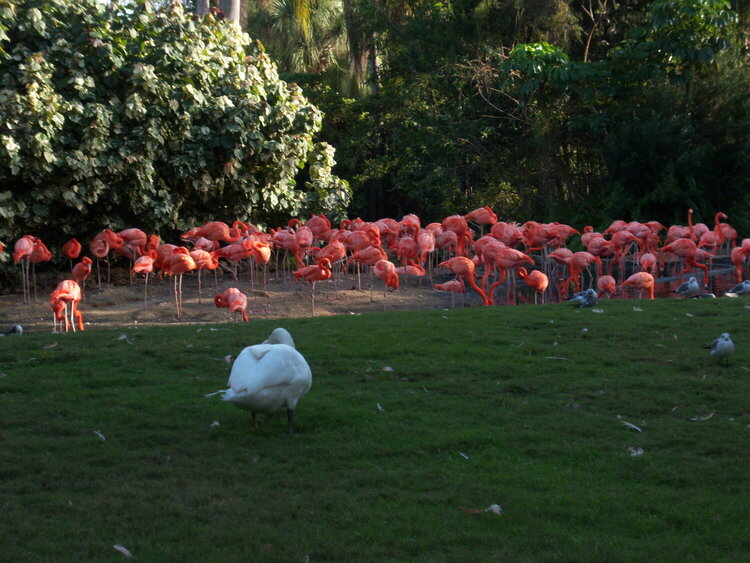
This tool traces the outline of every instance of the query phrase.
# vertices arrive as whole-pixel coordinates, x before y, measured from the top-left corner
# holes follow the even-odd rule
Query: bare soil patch
[[[260,282],[252,283],[245,271],[236,282],[227,272],[220,273],[215,281],[212,272],[203,273],[200,295],[196,274],[186,275],[183,280],[183,306],[181,320],[177,320],[171,278],[149,279],[146,300],[144,305],[144,278],[140,277],[131,281],[125,270],[113,270],[110,283],[98,288],[94,273],[87,281],[81,306],[86,329],[194,323],[241,322],[241,318],[214,306],[213,296],[229,287],[237,287],[248,296],[248,314],[251,322],[256,319],[299,318],[312,316],[310,284],[302,280],[296,283],[270,272],[264,290]],[[363,273],[359,282],[356,274],[340,274],[337,281],[318,282],[315,287],[315,317],[388,311],[451,308],[454,300],[451,295],[434,290],[431,284],[443,281],[450,275],[433,279],[402,276],[399,290],[384,294],[382,281]],[[20,324],[28,331],[52,330],[52,316],[48,296],[65,274],[37,278],[36,301],[24,305],[22,293],[14,293],[0,296],[0,330],[5,330],[15,324]],[[472,298],[477,296],[465,295],[465,305],[474,304]],[[455,297],[455,306],[462,306],[461,295]]]

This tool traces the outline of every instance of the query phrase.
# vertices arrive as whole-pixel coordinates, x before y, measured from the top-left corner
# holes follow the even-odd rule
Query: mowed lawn
[[[750,300],[724,298],[713,300],[601,301],[595,309],[575,310],[569,304],[420,311],[216,325],[92,330],[74,334],[37,333],[0,338],[0,561],[115,561],[127,558],[112,546],[124,546],[138,561],[463,561],[744,560],[750,547]],[[287,327],[313,370],[313,387],[297,406],[297,433],[287,437],[285,413],[259,417],[260,428],[253,431],[249,413],[205,394],[224,387],[231,367],[224,358],[265,339],[275,326]],[[705,348],[723,332],[730,332],[738,350],[727,366],[718,365]],[[481,510],[493,504],[502,506],[502,514],[465,512],[461,507]]]

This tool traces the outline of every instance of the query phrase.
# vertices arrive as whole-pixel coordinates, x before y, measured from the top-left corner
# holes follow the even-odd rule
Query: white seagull
[[[711,356],[715,357],[720,362],[722,359],[727,358],[735,353],[735,347],[730,337],[729,333],[722,333],[720,337],[713,341],[710,351]]]
[[[687,298],[696,296],[700,292],[700,287],[696,278],[692,276],[687,281],[676,288],[673,292],[681,295]]]
[[[750,293],[750,280],[745,280],[740,283],[736,285],[725,293],[732,294],[735,296],[742,295]]]
[[[597,293],[595,289],[589,288],[590,289],[576,293],[571,299],[567,299],[569,303],[574,303],[576,306],[576,308],[586,308],[594,306],[598,301]]]
[[[312,381],[311,370],[304,357],[295,349],[293,340],[289,332],[282,328],[276,328],[265,342],[244,348],[234,362],[228,381],[228,388],[205,396],[220,394],[222,399],[251,412],[253,420],[253,426],[257,428],[256,413],[271,413],[282,407],[287,408],[288,433],[292,435],[294,413],[298,400],[309,391]]]
[[[22,335],[23,333],[23,328],[20,324],[16,324],[9,329],[4,333],[1,335],[10,335],[15,334]]]

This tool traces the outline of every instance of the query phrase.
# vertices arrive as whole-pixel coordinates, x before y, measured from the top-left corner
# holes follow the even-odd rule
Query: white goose
[[[312,381],[311,371],[304,357],[295,349],[293,340],[289,332],[282,328],[276,328],[265,342],[244,348],[234,362],[228,381],[229,388],[205,396],[220,394],[222,399],[252,413],[253,425],[257,429],[256,413],[271,413],[285,406],[287,410],[288,433],[292,435],[294,413],[298,400],[309,391]]]

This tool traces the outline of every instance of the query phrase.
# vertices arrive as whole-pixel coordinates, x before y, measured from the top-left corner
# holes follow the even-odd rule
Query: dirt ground
[[[312,316],[311,287],[306,281],[291,282],[280,274],[268,273],[265,291],[260,280],[252,284],[247,272],[242,273],[236,282],[228,272],[220,273],[216,282],[212,272],[203,273],[200,296],[196,273],[184,276],[181,320],[177,320],[170,278],[158,279],[150,278],[147,287],[147,297],[144,308],[144,278],[140,276],[131,283],[126,271],[113,269],[109,284],[103,283],[101,289],[97,288],[96,271],[87,280],[81,307],[86,329],[190,323],[208,323],[241,322],[241,318],[214,306],[213,296],[229,287],[237,287],[248,296],[248,316],[252,319],[296,318]],[[383,311],[411,310],[428,308],[441,309],[453,307],[453,296],[433,289],[428,275],[422,279],[401,275],[401,288],[384,296],[382,281],[375,278],[370,279],[369,274],[361,274],[360,290],[356,274],[340,274],[336,286],[332,280],[315,284],[315,317]],[[30,303],[24,305],[22,292],[0,295],[0,332],[16,324],[21,324],[25,331],[51,331],[53,326],[49,295],[57,283],[66,276],[61,273],[37,277],[37,300]],[[473,305],[472,296],[481,305],[478,296],[465,295],[464,305]],[[462,306],[462,295],[455,297],[455,306]],[[443,275],[436,283],[452,277]]]

